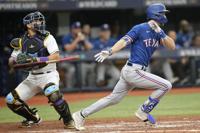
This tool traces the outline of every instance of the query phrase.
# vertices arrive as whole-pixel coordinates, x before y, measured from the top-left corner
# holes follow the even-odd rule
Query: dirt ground
[[[200,116],[198,117],[194,116],[196,117],[189,116],[191,117],[162,117],[157,119],[158,121],[156,125],[157,126],[152,127],[146,126],[144,123],[137,120],[133,118],[134,119],[101,119],[93,120],[89,119],[86,123],[86,130],[84,131],[78,131],[71,129],[64,129],[62,124],[61,121],[47,121],[43,122],[39,125],[28,128],[21,128],[19,127],[19,123],[5,123],[0,125],[0,132],[3,133],[13,133],[11,132],[20,133],[74,133],[78,132],[85,133],[191,133],[200,133]]]
[[[163,116],[157,118],[157,122],[156,126],[152,127],[147,126],[142,122],[134,118],[124,119],[119,118],[115,119],[90,119],[86,121],[86,130],[81,132],[86,133],[191,133],[189,132],[196,133],[200,133],[200,116],[171,116],[163,117]],[[18,133],[16,132],[23,133],[69,133],[80,132],[74,130],[64,129],[61,121],[45,121],[40,124],[41,125],[36,125],[32,127],[28,128],[21,128],[19,127],[19,123],[4,123],[0,124],[0,133],[11,133],[13,132]],[[65,94],[65,98],[70,102],[79,102],[77,101],[84,100],[94,98],[99,98],[105,96],[111,92],[99,92],[97,93],[75,93]],[[188,89],[174,89],[169,93],[172,94],[200,93],[200,88],[190,88]],[[29,99],[29,104],[47,104],[47,99],[43,96],[39,95],[41,96],[36,96],[30,100]],[[130,92],[129,95],[137,96],[146,95],[147,95],[151,92],[148,90],[136,90]],[[0,104],[1,106],[5,106],[5,102],[4,102],[3,98],[0,98]]]

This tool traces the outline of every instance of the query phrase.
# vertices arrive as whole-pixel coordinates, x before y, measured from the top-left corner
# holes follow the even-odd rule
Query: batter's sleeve
[[[44,40],[44,45],[45,45],[49,53],[50,54],[54,54],[54,53],[59,51],[59,49],[57,43],[55,39],[52,35],[49,35],[45,41]]]
[[[126,34],[124,37],[121,38],[123,39],[128,43],[126,44],[131,44],[135,41],[136,41],[139,35],[139,28],[140,30],[139,26],[135,25],[137,26],[132,27],[132,29],[127,33]]]

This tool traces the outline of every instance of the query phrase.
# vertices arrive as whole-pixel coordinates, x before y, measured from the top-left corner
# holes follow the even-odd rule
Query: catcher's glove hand
[[[24,53],[20,53],[20,55],[19,53],[16,60],[17,64],[22,64],[26,63],[37,62],[37,58],[35,57],[33,57]]]

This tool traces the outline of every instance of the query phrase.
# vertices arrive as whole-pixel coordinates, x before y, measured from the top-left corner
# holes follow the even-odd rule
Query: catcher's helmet
[[[35,30],[41,33],[45,33],[46,24],[44,15],[38,11],[32,13],[30,13],[23,18],[23,24],[26,25],[31,23],[35,21],[39,21],[41,23],[34,23],[33,26],[34,30]]]
[[[147,15],[147,19],[152,19],[162,24],[164,24],[168,22],[168,20],[165,14],[166,13],[170,11],[168,10],[166,10],[166,8],[164,4],[160,3],[157,3],[149,5],[146,11]]]

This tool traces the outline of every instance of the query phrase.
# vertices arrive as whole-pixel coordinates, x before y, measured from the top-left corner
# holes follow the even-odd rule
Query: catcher
[[[62,119],[65,126],[65,128],[74,128],[74,122],[71,115],[69,107],[67,103],[63,98],[62,94],[59,90],[59,75],[56,69],[56,63],[46,65],[42,65],[26,68],[29,72],[29,76],[12,91],[6,97],[7,106],[15,113],[25,118],[25,119],[21,124],[22,127],[30,127],[41,122],[41,119],[37,112],[39,111],[35,108],[31,108],[24,102],[29,99],[38,93],[43,91],[44,95],[48,98],[49,102],[55,109]],[[22,37],[13,39],[10,44],[14,49],[9,60],[9,64],[11,67],[15,64],[20,64],[33,62],[53,60],[58,60],[60,56],[59,55],[59,50],[55,39],[49,32],[45,30],[45,18],[42,13],[37,11],[26,15],[23,19],[23,23],[25,27],[26,31]]]

